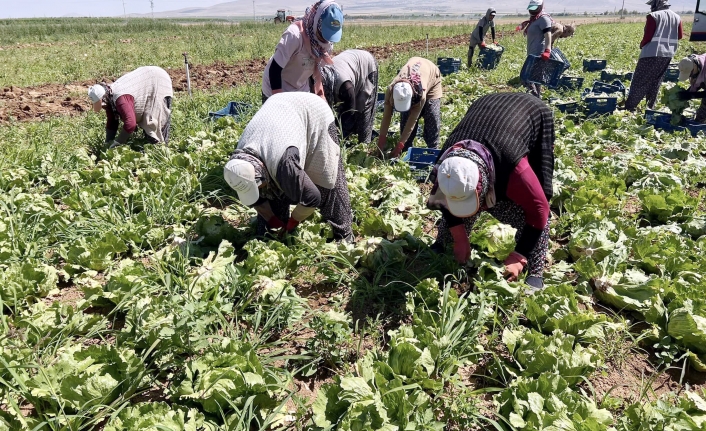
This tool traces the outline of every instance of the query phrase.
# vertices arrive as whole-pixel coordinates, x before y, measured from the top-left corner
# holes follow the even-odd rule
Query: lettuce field
[[[176,92],[170,144],[154,146],[137,137],[124,147],[103,150],[105,114],[81,113],[34,118],[0,117],[0,430],[210,431],[289,430],[514,430],[649,431],[706,430],[706,221],[706,136],[657,130],[644,119],[644,108],[590,119],[556,111],[556,162],[551,224],[551,257],[543,291],[530,296],[522,282],[506,282],[501,259],[514,247],[512,232],[489,217],[477,224],[468,266],[458,266],[450,253],[438,255],[430,250],[440,215],[425,208],[429,185],[416,183],[407,164],[389,164],[372,145],[345,142],[344,156],[354,216],[355,244],[332,243],[330,228],[315,217],[283,240],[254,240],[254,211],[240,205],[221,172],[248,120],[260,104],[259,69],[251,71],[234,86],[206,86],[196,81],[194,96]],[[36,87],[12,87],[12,75],[2,75],[5,97],[0,97],[0,111],[23,97],[41,104],[36,85],[88,107],[81,79],[114,78],[138,65],[112,51],[120,25],[94,44],[108,50],[109,71],[84,64],[74,80],[57,81],[52,57],[80,56],[92,45],[68,25],[50,33],[30,30],[28,24],[1,23],[8,28],[1,56],[16,66],[39,56],[30,68],[16,67],[17,80]],[[425,42],[426,27],[350,27],[358,39],[344,48],[369,47],[380,59],[381,84],[388,83],[410,56],[465,57],[464,26],[434,27],[428,55]],[[517,83],[525,52],[524,39],[505,30],[498,41],[507,49],[497,70],[465,69],[443,78],[442,143],[477,97],[499,91],[524,91]],[[575,37],[557,43],[572,64],[569,74],[584,76],[587,88],[601,74],[581,70],[582,59],[601,58],[615,71],[632,72],[638,57],[643,24],[598,23],[578,26]],[[179,32],[179,50],[201,48],[205,70],[218,59],[216,48],[197,24]],[[124,34],[146,62],[150,46],[137,43],[142,32],[168,47],[166,24],[141,23]],[[229,58],[262,67],[261,57],[274,48],[279,34],[253,26],[246,29],[265,46]],[[254,108],[239,117],[210,121],[207,116],[233,99],[250,103]],[[582,88],[567,92],[545,91],[546,103],[580,101]],[[178,68],[180,62],[161,53],[156,65]],[[682,42],[679,55],[706,48]],[[402,40],[384,40],[384,31]]]

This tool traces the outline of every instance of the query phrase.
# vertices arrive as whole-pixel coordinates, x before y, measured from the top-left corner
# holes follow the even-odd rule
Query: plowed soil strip
[[[86,94],[88,87],[97,81],[89,80],[65,84],[47,84],[24,88],[10,87],[0,89],[0,123],[7,123],[13,118],[22,121],[42,119],[53,116],[77,115],[91,109]],[[258,82],[261,80],[267,59],[262,58],[243,61],[233,65],[218,63],[205,66],[201,65],[192,65],[190,71],[192,89],[207,90]],[[399,52],[420,51],[426,49],[426,40],[414,40],[409,42],[364,48],[373,54],[378,61],[385,60]],[[429,49],[436,50],[468,44],[467,34],[449,37],[429,39]],[[168,69],[175,92],[184,92],[187,88],[185,69]],[[112,82],[116,77],[105,77],[105,82]]]

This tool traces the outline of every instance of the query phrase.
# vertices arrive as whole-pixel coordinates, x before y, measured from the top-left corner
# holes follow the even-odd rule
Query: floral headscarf
[[[332,0],[320,0],[316,3],[308,8],[302,20],[304,29],[310,41],[311,50],[315,57],[320,58],[329,56],[333,49],[333,43],[329,42],[321,42],[317,35],[321,30],[323,20],[322,17],[326,9],[332,6],[338,6],[336,2]]]
[[[421,67],[421,62],[419,62],[408,68],[407,73],[407,78],[401,78],[396,80],[392,83],[391,87],[399,83],[408,83],[412,87],[413,93],[411,104],[414,105],[420,103],[424,90],[421,80],[421,75],[420,71]]]

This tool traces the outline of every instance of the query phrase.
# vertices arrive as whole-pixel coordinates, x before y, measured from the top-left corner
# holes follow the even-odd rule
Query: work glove
[[[404,142],[399,142],[395,148],[391,153],[390,156],[393,158],[395,158],[399,156],[404,148],[405,144]]]
[[[520,274],[527,264],[527,259],[523,256],[517,252],[513,251],[504,262],[505,268],[505,276],[508,281],[516,281]]]
[[[486,48],[486,44],[487,43],[483,42],[480,44],[481,48]]]
[[[698,99],[706,97],[706,91],[693,92],[688,90],[683,90],[679,92],[678,91],[677,95],[680,100],[685,101],[691,100],[694,99]]]
[[[290,217],[287,224],[286,228],[286,232],[288,233],[292,233],[300,223],[300,222],[295,219]]]
[[[114,140],[117,135],[117,130],[106,130],[106,137],[105,142],[106,144],[110,143]]]
[[[386,137],[381,134],[378,138],[378,147],[380,151],[380,152],[384,152],[385,147],[387,143],[387,141]]]
[[[463,264],[467,262],[471,254],[471,250],[468,236],[466,232],[464,223],[449,229],[454,241],[454,255],[456,260],[459,264]]]
[[[550,49],[544,49],[546,50],[542,53],[541,58],[542,60],[546,61],[550,59],[551,51]]]
[[[268,221],[267,219],[267,227],[271,230],[277,230],[281,229],[285,227],[284,223],[277,217],[276,216],[272,216]]]
[[[121,143],[115,140],[111,141],[113,142],[109,142],[109,149],[113,149],[126,144],[122,143]]]
[[[687,101],[692,99],[693,93],[688,90],[682,90],[677,93],[678,98],[683,101]]]

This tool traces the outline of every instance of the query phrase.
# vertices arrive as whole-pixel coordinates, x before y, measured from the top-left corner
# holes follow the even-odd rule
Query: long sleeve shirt
[[[527,157],[524,157],[513,171],[509,178],[506,194],[507,198],[521,207],[524,212],[526,226],[516,246],[516,251],[526,257],[531,253],[540,237],[549,219],[549,203],[542,187],[536,175],[530,166]],[[465,219],[454,216],[446,209],[442,207],[441,212],[449,228],[463,224]]]
[[[114,112],[110,104],[107,104],[105,108],[107,116],[106,129],[108,136],[112,136],[114,137],[118,130],[119,126],[118,117],[123,123],[123,129],[117,140],[121,143],[125,143],[127,139],[137,128],[137,123],[135,109],[135,102],[133,96],[125,94],[117,99],[115,105],[117,112]]]
[[[278,166],[276,174],[276,178],[283,194],[288,200],[294,204],[309,208],[315,208],[321,205],[321,194],[317,187],[306,173],[301,165],[299,150],[295,147],[289,147],[285,152]],[[261,205],[269,199],[261,194],[260,198],[253,206]]]

